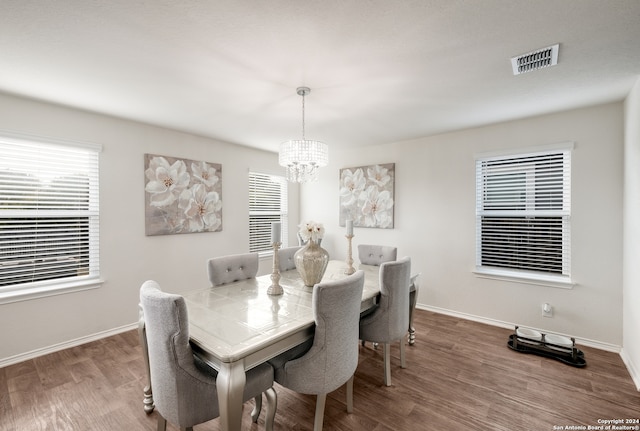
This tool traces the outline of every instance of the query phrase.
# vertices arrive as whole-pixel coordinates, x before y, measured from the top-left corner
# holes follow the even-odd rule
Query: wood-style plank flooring
[[[415,320],[417,339],[415,346],[407,346],[407,369],[399,368],[398,345],[392,348],[392,387],[383,386],[382,349],[373,350],[370,344],[360,348],[360,361],[355,377],[354,414],[346,414],[344,386],[327,397],[324,430],[396,431],[401,430],[539,430],[570,429],[565,426],[596,426],[599,419],[640,419],[640,396],[618,354],[581,346],[588,364],[586,368],[574,368],[553,360],[511,351],[505,344],[512,331],[417,309]],[[146,415],[142,409],[143,389],[146,381],[137,331],[131,331],[0,369],[0,431],[62,430],[156,430],[156,413]],[[277,385],[278,403],[275,426],[276,430],[312,430],[316,397],[297,394]],[[252,401],[244,405],[243,430],[264,430],[264,411],[257,425],[251,422],[249,415]],[[219,419],[195,427],[195,431],[219,431]],[[177,430],[170,424],[168,430]]]

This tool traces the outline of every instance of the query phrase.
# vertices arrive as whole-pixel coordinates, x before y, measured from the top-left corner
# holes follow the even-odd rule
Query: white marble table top
[[[215,366],[225,363],[244,361],[244,368],[248,369],[274,356],[284,349],[311,336],[310,331],[314,324],[312,306],[312,287],[305,287],[296,270],[281,273],[280,284],[284,290],[284,295],[272,296],[267,294],[267,290],[271,284],[270,274],[221,286],[204,288],[192,291],[183,295],[188,306],[191,340],[196,350]],[[363,291],[363,309],[368,308],[379,291],[379,266],[360,265],[360,269],[365,270],[365,283]],[[348,265],[342,261],[330,261],[322,281],[336,280],[346,277],[344,271]],[[292,340],[292,333],[299,338]]]

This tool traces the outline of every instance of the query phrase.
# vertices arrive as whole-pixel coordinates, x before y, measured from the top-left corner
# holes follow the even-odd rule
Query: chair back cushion
[[[283,272],[286,271],[291,270],[296,268],[295,263],[294,256],[297,251],[303,247],[297,246],[292,246],[294,247],[289,247],[278,250],[279,271]]]
[[[313,289],[312,304],[314,310],[315,330],[312,347],[303,356],[285,363],[283,367],[275,370],[277,382],[297,392],[307,394],[326,394],[340,387],[354,374],[358,363],[358,322],[364,282],[364,272],[360,270],[344,279],[316,284]]]
[[[259,266],[259,257],[258,253],[247,253],[245,254],[238,254],[212,258],[208,260],[208,274],[210,282],[213,286],[217,286],[237,281],[256,277]]]
[[[382,263],[380,270],[380,296],[377,308],[372,312],[363,317],[360,322],[360,339],[373,342],[388,343],[399,339],[406,334],[409,323],[409,298],[411,263],[410,257],[406,257],[397,261]]]
[[[142,307],[145,325],[151,380],[155,406],[163,417],[172,423],[182,427],[189,427],[212,419],[218,416],[218,402],[215,383],[215,373],[208,375],[197,368],[189,341],[187,306],[181,296],[162,292],[156,282],[149,280],[144,283],[140,290],[140,303]]]
[[[358,253],[359,259],[362,264],[378,266],[385,262],[397,260],[397,247],[374,245],[360,244],[358,247]]]

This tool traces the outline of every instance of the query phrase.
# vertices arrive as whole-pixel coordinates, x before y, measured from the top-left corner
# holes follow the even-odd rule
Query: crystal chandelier
[[[305,137],[305,96],[310,93],[309,87],[299,87],[296,91],[298,95],[302,96],[302,140],[290,140],[282,143],[280,147],[279,158],[279,164],[286,168],[287,181],[301,183],[317,180],[317,171],[319,167],[325,167],[328,163],[328,148],[325,143],[313,140],[307,140]]]

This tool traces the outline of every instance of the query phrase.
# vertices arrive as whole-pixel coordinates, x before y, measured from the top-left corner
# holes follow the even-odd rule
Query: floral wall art
[[[360,227],[385,228],[390,229],[394,227],[394,197],[395,163],[390,163],[340,169],[340,214],[339,221],[341,226],[346,226],[346,220],[353,220],[353,226]]]
[[[145,222],[146,235],[158,235],[222,231],[222,222],[221,177],[222,173],[220,164],[148,154],[145,154]]]

